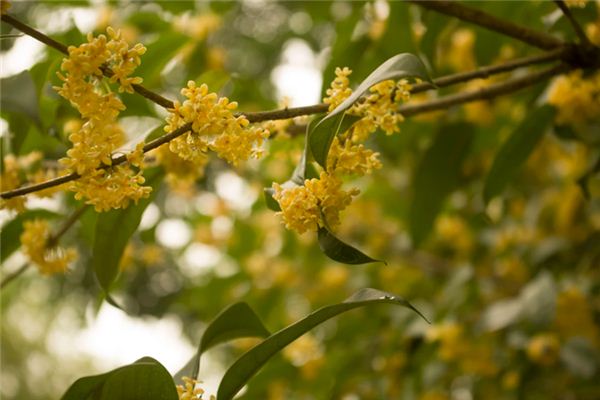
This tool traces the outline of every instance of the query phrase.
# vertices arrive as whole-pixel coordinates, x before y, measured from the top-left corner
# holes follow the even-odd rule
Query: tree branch
[[[67,46],[53,39],[39,31],[20,21],[7,14],[1,15],[1,20],[9,24],[15,28],[66,55],[69,54]],[[169,109],[174,107],[174,102],[148,89],[141,85],[135,84],[133,86],[134,91],[151,101],[165,108]],[[105,76],[110,77],[114,74],[108,67],[102,67],[102,71]]]
[[[26,263],[23,265],[18,269],[12,273],[6,276],[0,283],[0,289],[4,289],[6,285],[7,285],[12,281],[21,275],[29,268],[30,264],[31,263]]]
[[[473,71],[445,76],[434,80],[434,85],[423,83],[415,85],[410,92],[417,93],[433,89],[437,87],[444,87],[478,78],[485,78],[491,75],[509,71],[522,67],[551,61],[559,59],[568,59],[572,52],[570,47],[565,46],[558,49],[554,49],[544,54],[516,59],[499,65],[484,67]],[[257,112],[240,112],[235,114],[238,116],[243,115],[251,122],[258,122],[270,120],[287,119],[299,116],[323,113],[327,111],[329,105],[321,103],[309,106]],[[8,199],[53,187],[78,179],[80,175],[74,172],[73,173],[40,183],[11,190],[0,193],[1,198]],[[64,45],[8,15],[2,15],[2,20],[27,34],[68,55],[68,48]],[[144,154],[190,131],[192,126],[189,123],[144,145]],[[405,115],[413,115],[420,112],[427,112],[429,108],[438,109],[440,102],[451,100],[460,94],[426,103],[401,107]],[[134,85],[137,92],[145,97],[166,108],[173,108],[173,102],[139,85]],[[126,155],[122,155],[112,159],[112,166],[126,162]],[[114,73],[105,66],[102,72],[109,77]],[[111,168],[104,166],[100,168]]]
[[[580,25],[575,19],[571,11],[568,7],[563,0],[554,0],[554,1],[563,13],[568,20],[572,27],[578,37],[581,44],[586,47],[591,47],[592,45],[587,36]]]
[[[494,84],[478,90],[450,95],[434,100],[422,103],[412,104],[408,104],[397,109],[403,116],[410,116],[442,109],[446,109],[453,106],[473,101],[482,100],[488,100],[506,94],[514,92],[533,85],[554,76],[568,71],[575,68],[566,64],[560,64],[516,78],[510,79],[503,82]]]
[[[455,17],[462,20],[519,40],[539,48],[546,50],[550,50],[563,45],[563,42],[551,35],[533,30],[499,18],[479,10],[462,5],[456,1],[438,0],[429,0],[425,1],[413,0],[407,0],[410,2],[418,5],[424,8]]]

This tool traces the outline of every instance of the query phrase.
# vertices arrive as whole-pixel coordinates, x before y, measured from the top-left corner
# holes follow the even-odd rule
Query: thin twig
[[[554,76],[569,71],[575,67],[565,64],[560,64],[516,78],[510,79],[503,82],[490,85],[482,89],[450,95],[434,100],[426,102],[414,104],[408,104],[397,109],[403,116],[410,116],[442,109],[447,109],[453,106],[473,101],[482,100],[489,100],[498,96],[514,92],[533,85]]]
[[[26,263],[23,265],[18,269],[14,272],[6,276],[0,283],[0,289],[2,289],[12,281],[18,277],[22,274],[29,268],[30,264],[31,263]]]
[[[66,55],[69,55],[68,47],[65,45],[53,39],[32,27],[16,19],[9,15],[5,14],[1,16],[1,20],[11,25],[15,28]],[[174,107],[174,102],[148,89],[141,85],[135,84],[131,86],[136,92],[149,100],[165,108],[169,109]],[[112,76],[112,71],[106,67],[101,68],[104,75],[108,77]]]
[[[420,0],[407,0],[424,8],[455,17],[462,20],[522,41],[529,44],[542,49],[549,50],[562,46],[563,42],[551,35],[533,30],[529,28],[501,19],[479,10],[461,4],[456,1],[438,0],[418,1]]]
[[[591,42],[583,30],[581,26],[575,19],[571,11],[568,7],[563,0],[554,0],[557,5],[568,20],[579,39],[580,42],[583,46],[588,47],[592,46]]]
[[[436,87],[443,87],[477,78],[487,77],[491,75],[512,70],[521,67],[550,61],[561,58],[566,58],[570,49],[561,47],[545,54],[517,59],[503,64],[481,68],[475,71],[450,75],[434,80],[435,86],[425,83],[414,86],[412,92],[416,93],[432,89]],[[235,115],[244,115],[251,122],[257,122],[269,120],[288,119],[298,116],[322,113],[327,111],[329,105],[321,103],[309,106],[257,112],[240,112]],[[80,175],[75,172],[37,184],[0,193],[1,198],[8,199],[56,186],[78,179]],[[68,55],[68,48],[64,45],[8,15],[3,15],[2,20],[10,24],[21,31]],[[158,147],[191,130],[191,124],[187,124],[170,133],[164,135],[148,143],[144,147],[145,153]],[[173,108],[173,102],[137,84],[136,91],[145,97],[166,108]],[[112,160],[113,166],[126,162],[126,155],[121,155]],[[428,102],[417,106],[406,106],[408,113],[414,112],[412,107],[426,108]],[[110,77],[113,73],[109,68],[103,67],[103,73]],[[433,102],[438,103],[441,99]]]
[[[66,219],[58,230],[53,234],[49,236],[47,243],[47,247],[54,247],[62,236],[66,233],[83,214],[87,209],[89,205],[83,205],[76,210]]]
[[[438,78],[433,80],[434,86],[426,82],[412,86],[411,93],[418,93],[433,89],[436,87],[445,87],[479,78],[487,78],[493,75],[511,71],[522,67],[534,65],[562,59],[567,59],[572,52],[572,48],[566,46],[537,55],[519,58],[501,64],[484,67],[479,68],[473,71],[458,73]]]
[[[488,86],[480,90],[446,96],[439,99],[417,104],[399,107],[399,111],[405,116],[409,116],[432,111],[472,101],[487,99],[513,92],[532,85],[554,75],[562,73],[574,68],[564,63],[541,71],[533,72],[524,76]],[[76,172],[71,174],[40,183],[0,193],[1,198],[8,199],[45,189],[80,178]],[[144,146],[144,153],[152,150],[192,130],[190,122],[176,130],[151,141]],[[290,112],[295,113],[295,109],[283,109],[254,114],[255,121],[260,121],[287,118]],[[320,104],[314,106],[297,108],[305,110],[303,114],[294,114],[294,116],[303,115],[308,115],[313,113],[324,112],[327,105]],[[124,154],[112,160],[112,166],[124,163],[127,159]]]
[[[52,187],[78,179],[81,176],[75,172],[43,182],[7,191],[0,193],[0,198],[7,199],[35,192]],[[187,123],[181,127],[146,144],[143,149],[145,153],[158,147],[190,131],[191,129],[191,123]],[[121,164],[127,161],[126,155],[122,155],[112,159],[111,166],[98,167],[104,169]]]
[[[50,248],[56,246],[60,238],[68,231],[87,209],[89,207],[85,204],[76,210],[68,217],[57,231],[49,236],[47,241],[46,246]],[[0,283],[0,289],[2,289],[12,281],[18,277],[22,274],[28,269],[31,264],[30,263],[26,263],[11,274],[5,277]]]

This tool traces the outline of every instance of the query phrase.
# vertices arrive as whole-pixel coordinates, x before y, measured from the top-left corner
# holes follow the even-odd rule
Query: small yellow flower
[[[21,184],[21,180],[19,174],[19,168],[17,158],[11,154],[7,154],[3,160],[3,167],[4,167],[0,176],[0,189],[2,192],[18,188]],[[20,196],[9,199],[0,201],[0,209],[5,209],[3,208],[14,210],[21,212],[25,211],[25,197]]]
[[[209,149],[215,151],[217,155],[233,165],[238,165],[240,161],[246,160],[252,157],[258,158],[262,153],[260,146],[269,135],[269,131],[259,126],[249,126],[249,121],[243,116],[234,116],[233,112],[237,107],[237,102],[231,102],[225,97],[218,98],[217,93],[209,93],[207,85],[203,84],[198,87],[194,81],[189,81],[186,88],[181,90],[181,94],[188,98],[182,103],[176,102],[167,119],[167,126],[163,129],[167,132],[171,132],[188,123],[192,123],[192,131],[185,134],[171,141],[170,149],[182,158],[203,166],[206,162],[206,154]]]
[[[555,364],[558,359],[560,349],[560,345],[557,335],[550,333],[545,333],[534,336],[529,342],[527,349],[527,356],[534,362],[541,365],[548,366]]]
[[[0,0],[0,14],[4,15],[5,14],[7,13],[11,6],[11,3],[7,0]]]
[[[596,72],[590,76],[584,77],[582,70],[577,70],[565,75],[562,75],[556,79],[549,90],[548,99],[548,103],[554,106],[558,109],[558,114],[555,119],[558,124],[569,124],[577,126],[589,122],[596,121],[600,115],[600,72]]]
[[[66,249],[56,246],[48,249],[48,241],[50,237],[48,222],[40,219],[25,221],[23,225],[24,230],[20,237],[23,251],[38,268],[40,272],[47,275],[57,273],[62,273],[66,272],[68,265],[78,257],[75,249],[71,248]]]
[[[568,7],[573,8],[584,8],[586,5],[588,1],[589,0],[565,0],[565,4],[566,3]]]
[[[202,400],[205,391],[201,388],[197,387],[200,382],[195,379],[187,377],[182,378],[184,385],[177,385],[176,387],[179,398],[179,400]],[[212,395],[209,400],[213,400],[216,398]]]
[[[80,179],[69,185],[69,190],[76,192],[76,199],[87,199],[85,203],[93,205],[97,211],[105,211],[114,208],[126,207],[130,201],[136,202],[141,198],[148,196],[151,188],[139,186],[145,181],[140,172],[136,173],[125,164],[114,168],[100,169],[111,166],[113,152],[123,144],[125,135],[117,121],[118,114],[126,107],[119,98],[100,84],[103,75],[102,68],[107,67],[113,72],[108,81],[119,84],[119,91],[133,92],[132,85],[141,83],[141,78],[129,77],[141,62],[140,57],[147,50],[140,43],[130,48],[119,32],[108,26],[107,31],[109,38],[104,35],[96,37],[88,34],[88,42],[76,47],[69,47],[69,57],[64,59],[61,68],[64,73],[57,74],[64,84],[56,90],[80,112],[83,121],[72,123],[65,128],[73,145],[67,152],[67,156],[59,161],[69,171],[81,175]],[[139,143],[134,152],[127,155],[128,162],[140,168],[143,160],[143,143]]]
[[[343,144],[340,144],[340,140],[336,137],[332,143],[328,157],[328,171],[343,174],[355,174],[360,176],[371,173],[374,169],[380,169],[382,165],[378,157],[379,153],[373,151],[366,148],[361,144],[356,144],[349,140],[345,140]]]
[[[324,103],[329,104],[329,112],[333,111],[336,107],[352,94],[352,89],[349,88],[349,81],[348,77],[352,72],[349,68],[345,67],[342,69],[337,67],[335,71],[336,78],[334,80],[331,84],[331,87],[326,91],[327,97],[324,98]]]

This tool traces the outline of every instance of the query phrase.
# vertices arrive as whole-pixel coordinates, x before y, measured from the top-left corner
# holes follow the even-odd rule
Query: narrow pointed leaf
[[[309,145],[314,158],[323,168],[326,168],[326,162],[329,150],[334,139],[337,134],[347,131],[356,122],[362,118],[359,117],[342,113],[335,117],[327,119],[326,121],[318,122],[316,127],[309,136]]]
[[[256,374],[267,361],[286,346],[316,326],[342,313],[364,306],[384,303],[398,305],[411,309],[425,319],[423,315],[404,299],[383,291],[367,288],[359,291],[341,303],[320,308],[304,318],[272,335],[242,355],[226,372],[220,384],[217,396],[218,400],[231,400],[255,373]]]
[[[146,180],[145,185],[151,186],[153,190],[148,198],[140,200],[137,205],[131,205],[124,209],[114,210],[99,214],[96,225],[94,241],[92,265],[99,283],[104,291],[108,294],[111,285],[117,277],[119,269],[119,263],[124,250],[130,238],[136,230],[140,222],[143,212],[153,199],[163,178],[164,172],[159,168],[154,168],[145,171],[145,176]]]
[[[311,151],[316,161],[324,168],[326,168],[326,161],[331,143],[338,131],[337,129],[341,121],[340,117],[372,86],[380,82],[391,79],[416,78],[431,82],[425,66],[419,58],[412,54],[408,53],[403,53],[392,57],[383,63],[368,76],[349,97],[323,118],[312,128],[309,137],[309,142],[311,147]]]
[[[273,197],[274,193],[275,195],[275,190],[271,187],[267,187],[263,189],[263,191],[265,199],[265,203],[268,208],[273,211],[281,211],[281,208],[279,204]]]
[[[502,146],[495,157],[494,161],[485,181],[483,193],[485,203],[487,203],[494,197],[500,194],[511,179],[515,176],[519,169],[529,156],[533,150],[540,141],[553,120],[554,109],[550,106],[543,106],[528,114],[524,120]]]
[[[323,227],[320,227],[318,231],[318,239],[320,247],[324,254],[333,260],[343,263],[354,265],[375,262],[383,262],[383,261],[374,259],[368,256],[359,250],[345,243],[332,234],[330,231]]]
[[[202,353],[214,346],[227,341],[245,337],[266,337],[271,334],[256,314],[248,304],[243,302],[239,302],[232,305],[221,312],[208,326],[202,336],[198,350],[196,354],[176,376],[177,377],[189,376],[194,378],[198,378],[200,360]]]
[[[417,245],[425,239],[429,233],[446,197],[458,186],[464,161],[469,151],[474,135],[474,131],[471,125],[463,123],[449,125],[443,126],[437,134],[432,144],[427,150],[417,169],[413,178],[414,194],[410,208],[410,230],[413,241]]]

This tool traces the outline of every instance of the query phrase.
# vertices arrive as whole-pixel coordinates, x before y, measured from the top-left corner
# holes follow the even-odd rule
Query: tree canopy
[[[600,389],[600,2],[579,0],[514,2],[398,1],[157,1],[68,1],[2,2],[0,102],[2,303],[0,397],[8,399],[234,399],[406,399],[425,400],[477,398],[522,399],[562,398],[597,399]],[[132,350],[148,342],[141,355]]]

